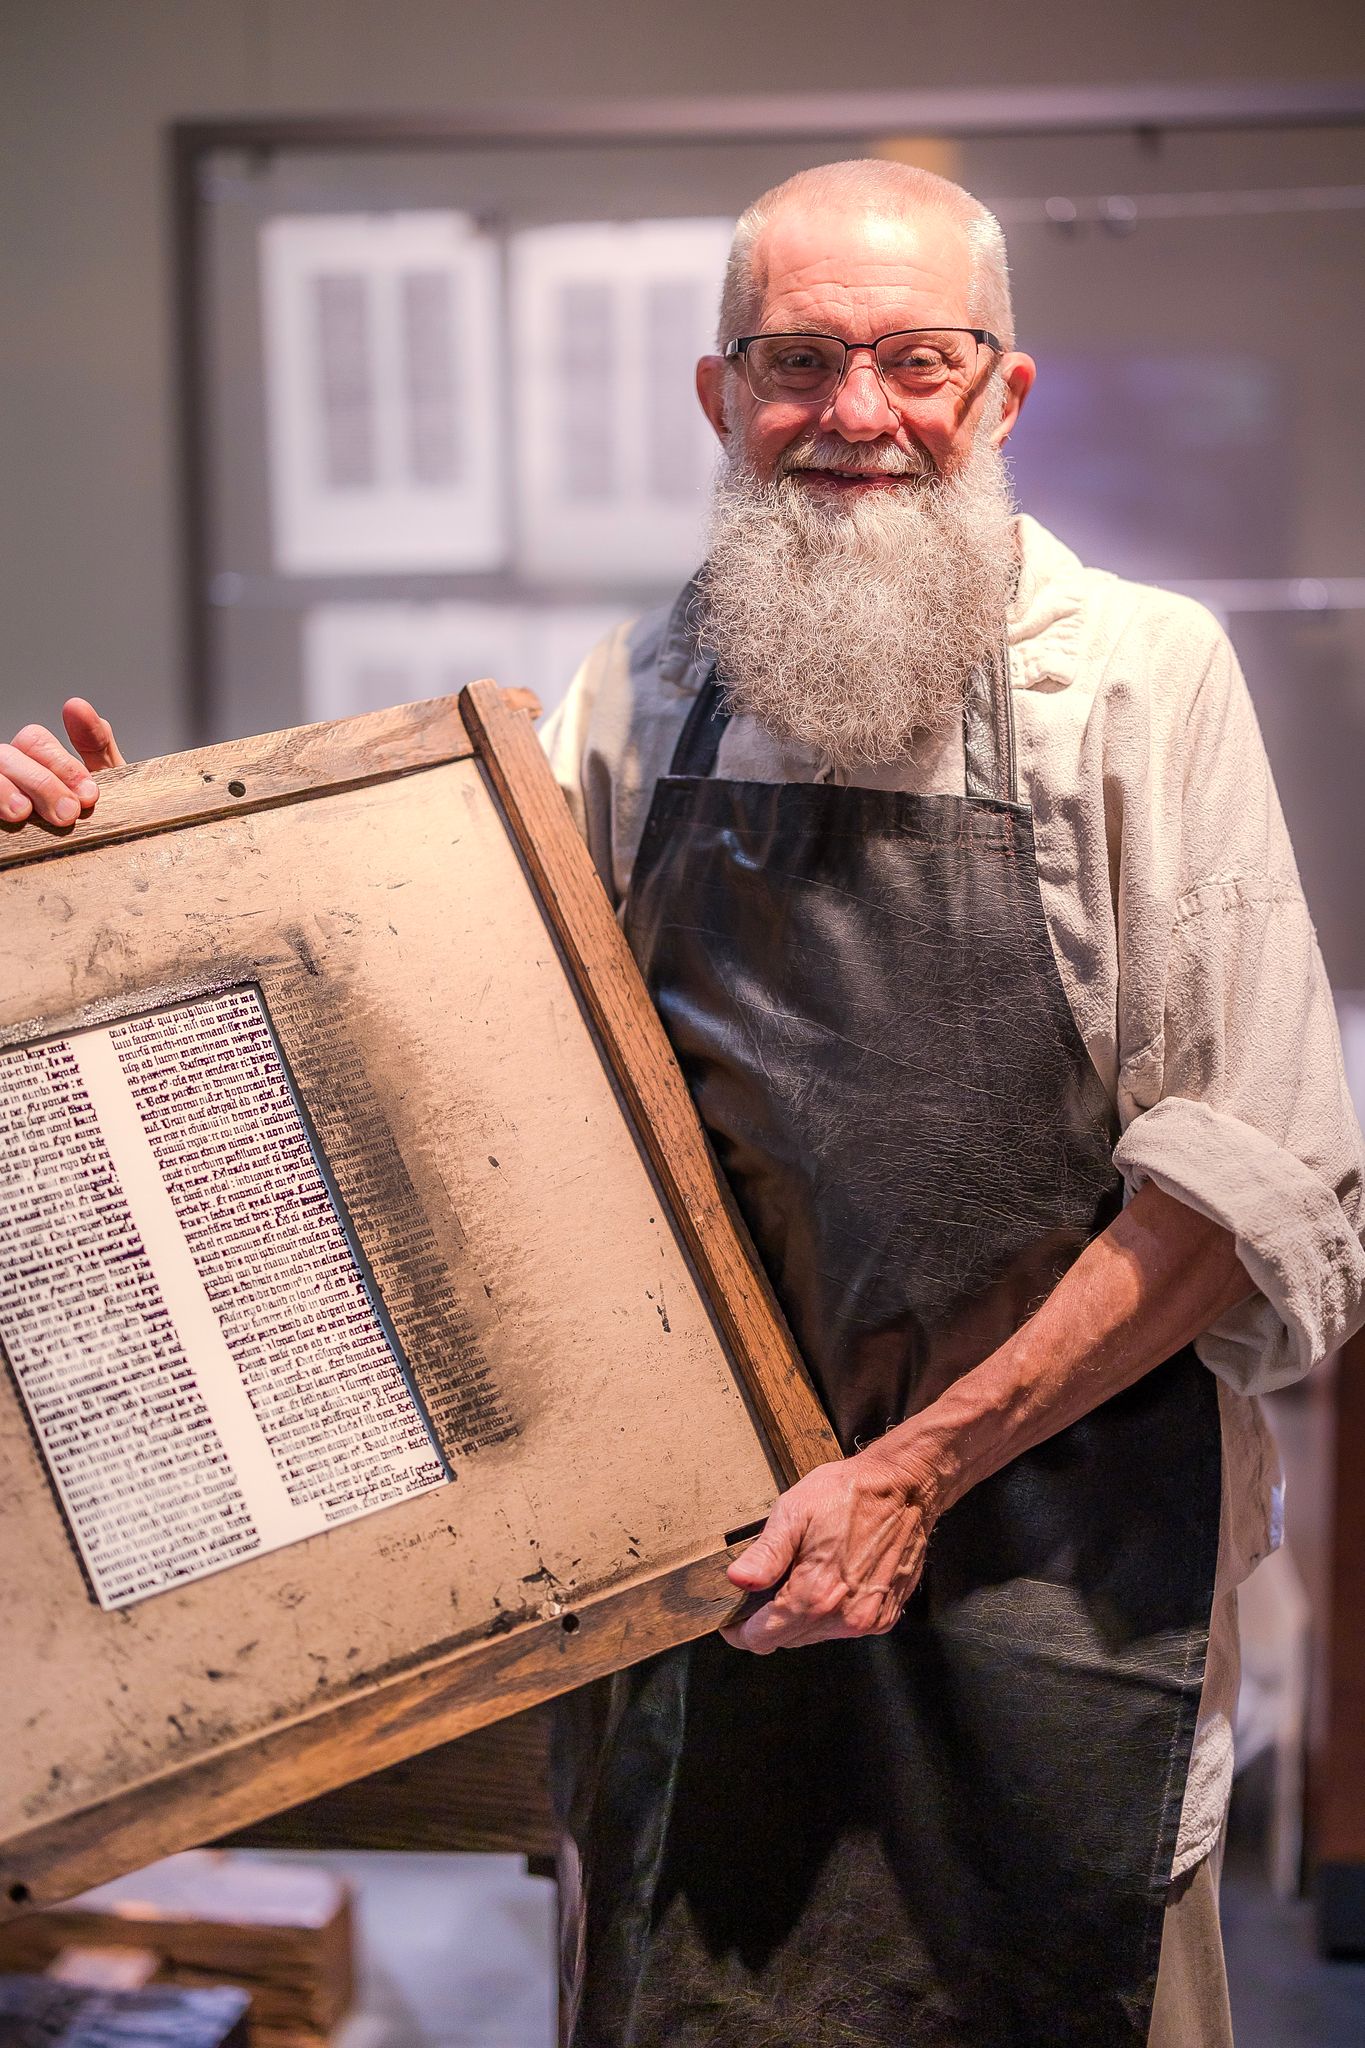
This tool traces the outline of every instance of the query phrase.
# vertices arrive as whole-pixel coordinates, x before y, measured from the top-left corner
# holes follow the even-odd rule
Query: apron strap
[[[997,661],[983,663],[969,678],[964,702],[963,721],[966,794],[1014,803],[1018,801],[1014,727],[1007,652],[1003,645]],[[690,708],[670,761],[669,776],[708,779],[714,772],[722,739],[731,716],[713,660]]]
[[[714,771],[722,738],[731,716],[717,677],[716,663],[712,659],[705,679],[695,697],[680,734],[669,767],[669,776],[708,779]]]
[[[965,695],[963,719],[966,795],[1018,803],[1018,788],[1013,709],[1007,644],[1003,642],[997,659],[982,663],[969,677]]]

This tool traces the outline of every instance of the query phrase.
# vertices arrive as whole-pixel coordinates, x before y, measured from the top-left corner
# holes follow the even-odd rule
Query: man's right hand
[[[99,791],[92,772],[124,763],[109,723],[84,698],[70,698],[63,707],[63,721],[74,755],[47,729],[36,724],[25,725],[8,745],[0,744],[0,823],[17,826],[33,815],[53,826],[67,827],[96,803]]]

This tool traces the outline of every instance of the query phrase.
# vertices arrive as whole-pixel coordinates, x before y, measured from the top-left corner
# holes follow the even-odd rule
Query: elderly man
[[[906,168],[864,162],[811,170],[763,197],[738,224],[715,353],[698,366],[698,393],[724,450],[706,567],[670,610],[621,629],[588,659],[548,737],[558,773],[631,939],[713,1141],[848,1455],[793,1487],[732,1573],[749,1609],[716,1639],[641,1665],[564,1717],[559,1762],[569,1819],[566,2024],[580,2048],[786,2048],[786,2044],[1213,2048],[1230,2040],[1216,1897],[1237,1672],[1235,1587],[1274,1541],[1275,1462],[1253,1396],[1308,1370],[1362,1315],[1361,1157],[1322,970],[1249,702],[1226,640],[1197,605],[1092,571],[1012,506],[1001,455],[1035,374],[1014,343],[1003,245],[995,220],[959,187]],[[72,704],[67,727],[85,766],[36,728],[0,758],[0,811],[90,800],[83,774],[114,755],[89,706]]]
[[[1361,1160],[1326,985],[1251,708],[1225,637],[1197,605],[1093,571],[1012,506],[1002,455],[1035,372],[1015,346],[1002,238],[993,217],[959,188],[904,167],[854,162],[806,172],[757,201],[737,227],[714,354],[698,365],[698,394],[724,450],[705,569],[670,611],[622,629],[587,661],[549,735],[554,763],[644,970],[727,1174],[849,1456],[793,1487],[732,1574],[754,1611],[714,1641],[620,1680],[592,1799],[580,1799],[586,1945],[578,2034],[583,2042],[952,2044],[953,2048],[1230,2040],[1215,1894],[1237,1676],[1235,1586],[1272,1544],[1274,1460],[1252,1395],[1304,1373],[1361,1315]]]

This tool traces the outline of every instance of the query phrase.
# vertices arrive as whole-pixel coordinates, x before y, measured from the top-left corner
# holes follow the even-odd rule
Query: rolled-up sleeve
[[[1361,1135],[1345,1080],[1334,1007],[1250,700],[1230,647],[1212,624],[1208,664],[1168,751],[1163,800],[1148,805],[1161,846],[1124,851],[1119,866],[1120,1067],[1118,1096],[1123,1135],[1114,1157],[1131,1190],[1149,1181],[1230,1231],[1257,1292],[1198,1340],[1203,1361],[1240,1392],[1264,1392],[1299,1378],[1365,1320]],[[1168,892],[1123,885],[1123,871],[1142,865],[1173,878]]]

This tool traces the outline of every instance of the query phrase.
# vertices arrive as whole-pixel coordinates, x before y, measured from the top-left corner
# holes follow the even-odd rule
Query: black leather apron
[[[1169,1878],[1201,1687],[1218,1536],[1220,1441],[1213,1381],[1188,1350],[969,1493],[934,1530],[921,1585],[891,1635],[753,1658],[713,1638],[637,1667],[561,1715],[557,1760],[586,1880],[570,1910],[567,2019],[576,2048],[852,2048],[859,2043],[936,2048],[1113,2048],[1146,2040]],[[712,780],[725,716],[714,677],[700,694],[648,815],[625,926],[722,1164],[846,1452],[922,1407],[1011,1333],[1121,1205],[1112,1107],[1076,1029],[1053,959],[1037,882],[1031,813],[1015,800],[1008,688],[988,674],[974,681],[966,719],[967,796],[926,796],[831,785]]]

